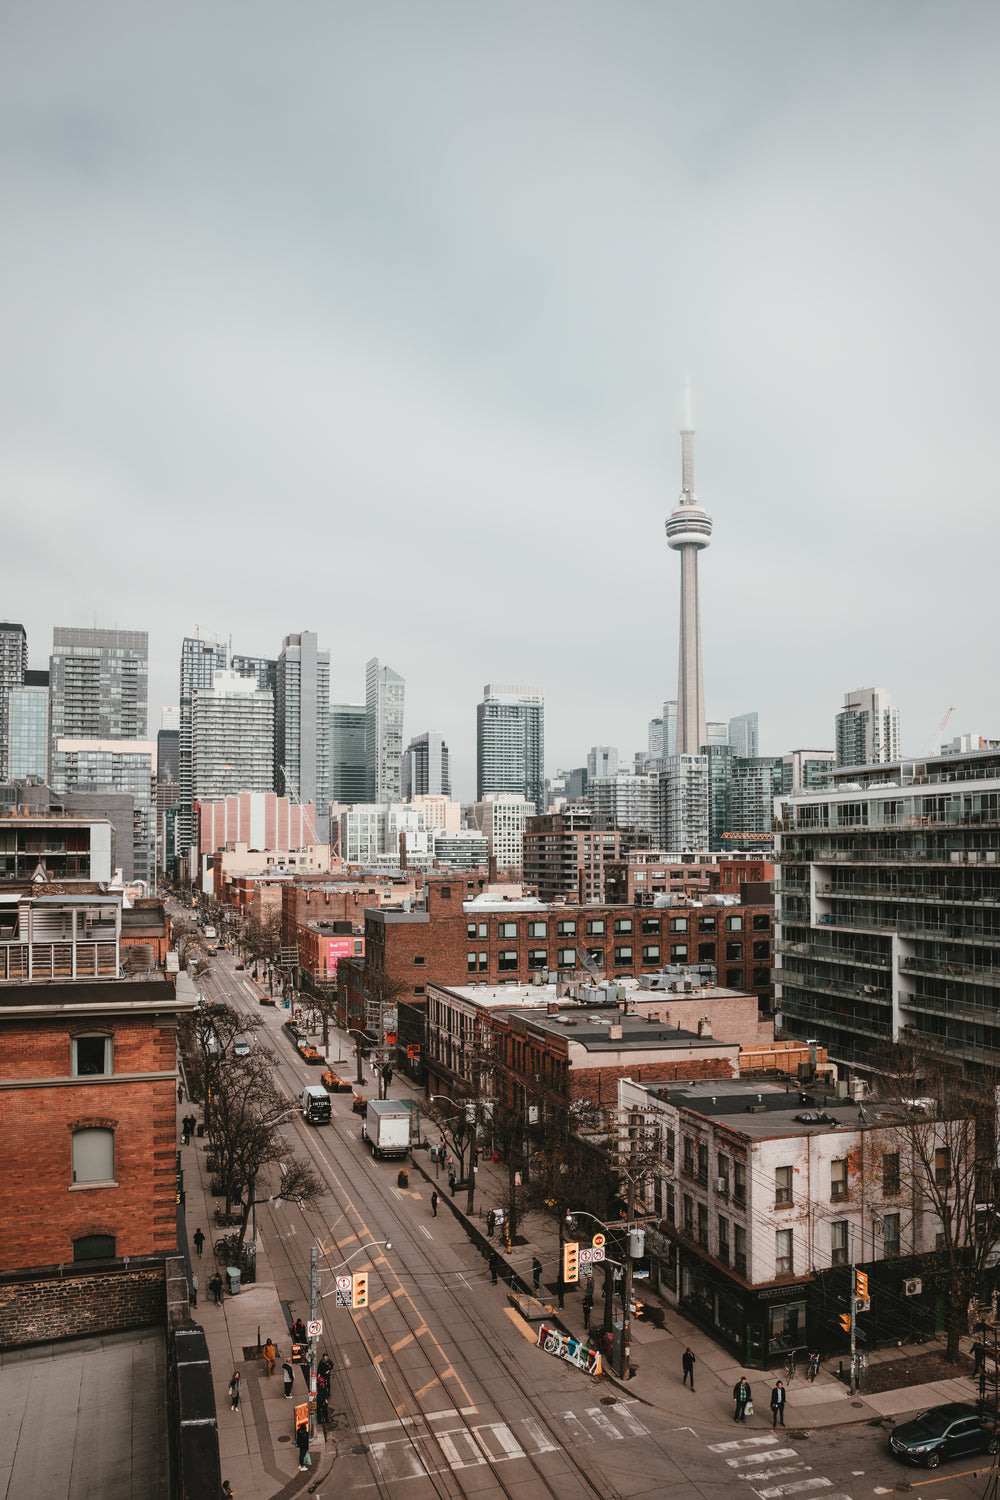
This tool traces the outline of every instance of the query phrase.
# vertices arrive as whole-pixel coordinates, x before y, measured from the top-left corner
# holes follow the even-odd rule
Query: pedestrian
[[[682,1384],[687,1384],[689,1380],[692,1393],[694,1390],[694,1366],[696,1361],[696,1357],[690,1347],[687,1347],[684,1352],[682,1358],[683,1377]]]
[[[194,1234],[193,1239],[197,1254],[200,1257],[202,1253],[205,1237],[201,1228],[199,1227]]]
[[[217,1270],[215,1274],[211,1279],[208,1284],[216,1304],[221,1306],[223,1291],[223,1285],[221,1276]]]
[[[276,1347],[270,1336],[263,1347],[263,1357],[266,1369],[266,1375],[268,1379],[273,1375],[277,1353]]]
[[[492,1285],[497,1286],[498,1274],[500,1267],[500,1258],[495,1250],[490,1254],[489,1263],[489,1269],[492,1280]]]
[[[496,1221],[495,1210],[491,1209],[487,1216],[487,1235],[492,1238],[496,1225]]]
[[[318,1375],[316,1388],[317,1400],[317,1416],[322,1423],[328,1422],[329,1416],[328,1406],[329,1390],[327,1383],[322,1377]]]
[[[184,1092],[183,1085],[179,1082],[177,1086],[177,1095],[178,1103],[182,1103],[184,1096]]]
[[[309,1431],[307,1423],[301,1423],[296,1430],[296,1442],[299,1453],[299,1471],[311,1466],[305,1462],[309,1455]]]
[[[293,1328],[294,1337],[296,1342],[303,1343],[306,1341],[306,1331],[305,1326],[301,1319],[296,1319]]]
[[[437,1217],[439,1197],[437,1190],[435,1188],[432,1192],[430,1201],[431,1203],[433,1217]]]
[[[534,1293],[537,1294],[540,1288],[540,1284],[542,1271],[542,1264],[537,1255],[533,1257],[532,1264],[533,1288]]]
[[[182,1120],[182,1145],[186,1147],[189,1143],[189,1139],[188,1118],[185,1116]]]
[[[317,1367],[319,1375],[326,1381],[329,1387],[332,1376],[332,1362],[328,1355],[324,1354]]]
[[[585,1330],[589,1331],[590,1325],[590,1321],[594,1300],[592,1292],[588,1289],[582,1301],[582,1307]]]
[[[223,1482],[221,1492],[222,1500],[234,1500],[234,1493],[232,1490],[230,1482],[228,1480]]]
[[[446,1165],[449,1171],[452,1172],[454,1167],[454,1160],[453,1156],[449,1153],[446,1160]]]
[[[228,1389],[231,1401],[231,1411],[238,1411],[239,1407],[241,1387],[241,1377],[238,1370],[234,1370]]]
[[[770,1405],[772,1412],[772,1428],[776,1427],[780,1418],[781,1425],[785,1426],[784,1413],[787,1395],[783,1382],[779,1379],[771,1390]]]
[[[291,1399],[294,1381],[294,1369],[290,1362],[286,1359],[283,1363],[282,1372],[284,1395],[286,1399]]]
[[[733,1396],[736,1403],[735,1407],[734,1422],[746,1421],[746,1412],[749,1404],[752,1415],[751,1388],[747,1381],[741,1378],[733,1388]]]
[[[457,1185],[456,1178],[453,1171],[449,1173],[448,1180],[448,1185],[450,1194],[453,1198],[455,1196]]]
[[[197,1308],[198,1286],[198,1279],[196,1274],[192,1274],[190,1278],[190,1290],[189,1301],[192,1308]]]
[[[978,1339],[970,1346],[970,1352],[973,1356],[974,1364],[973,1375],[976,1376],[982,1371],[985,1365],[986,1349],[984,1343]]]

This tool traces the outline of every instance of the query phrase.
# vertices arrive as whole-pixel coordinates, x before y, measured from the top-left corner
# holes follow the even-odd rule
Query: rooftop
[[[753,1139],[764,1139],[777,1136],[819,1135],[837,1128],[855,1130],[862,1126],[883,1123],[874,1118],[871,1105],[866,1105],[863,1115],[857,1102],[829,1096],[824,1090],[803,1090],[791,1083],[749,1083],[744,1079],[721,1079],[680,1085],[668,1084],[644,1084],[649,1094],[677,1108],[688,1110],[727,1126]]]
[[[511,1016],[534,1030],[562,1037],[589,1052],[721,1050],[739,1053],[739,1044],[705,1036],[641,1016],[625,1015],[611,1010],[603,1015],[591,1013],[579,1006],[562,1007],[558,1014],[533,1014],[527,1019],[520,1009],[511,1009]]]

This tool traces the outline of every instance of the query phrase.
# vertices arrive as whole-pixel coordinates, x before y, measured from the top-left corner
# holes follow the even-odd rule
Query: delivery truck
[[[330,1123],[331,1117],[331,1101],[330,1096],[325,1089],[317,1085],[310,1085],[303,1088],[300,1102],[304,1119],[308,1123],[317,1125]]]
[[[408,1156],[410,1148],[411,1113],[401,1101],[383,1100],[369,1100],[361,1130],[361,1138],[368,1142],[373,1156],[378,1160],[401,1159]]]

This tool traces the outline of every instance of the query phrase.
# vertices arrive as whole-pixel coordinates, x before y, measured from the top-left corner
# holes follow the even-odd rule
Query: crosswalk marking
[[[387,1478],[400,1479],[423,1476],[428,1472],[420,1458],[414,1449],[398,1441],[391,1444],[376,1442],[369,1445],[369,1453],[378,1472]],[[390,1453],[390,1450],[403,1450]]]
[[[624,1404],[620,1403],[614,1407],[615,1417],[621,1421],[633,1436],[639,1437],[648,1435],[648,1430],[631,1412]]]
[[[776,1486],[772,1488],[756,1491],[761,1500],[782,1500],[782,1497],[800,1494],[812,1489],[832,1487],[832,1481],[827,1478],[817,1476],[813,1478]]]
[[[450,1431],[441,1431],[434,1434],[435,1439],[452,1469],[460,1469],[480,1465],[485,1461],[477,1446],[472,1432],[465,1429],[454,1429]]]
[[[481,1425],[473,1429],[475,1438],[485,1454],[488,1461],[495,1462],[502,1460],[524,1457],[525,1453],[508,1426],[502,1423]]]
[[[726,1459],[727,1464],[734,1468],[744,1469],[756,1465],[763,1465],[779,1459],[794,1458],[799,1458],[797,1451],[790,1448],[769,1448],[761,1451],[733,1456]]]
[[[613,1441],[621,1438],[621,1434],[600,1408],[589,1408],[586,1414],[602,1436]]]
[[[523,1420],[522,1425],[534,1446],[534,1451],[540,1453],[557,1451],[557,1446],[544,1431],[540,1423],[531,1417]]]
[[[852,1500],[846,1493],[831,1494],[832,1480],[815,1474],[794,1448],[778,1446],[780,1440],[772,1433],[707,1445],[708,1451],[719,1454],[733,1472],[733,1477],[744,1481],[752,1487],[752,1493],[759,1500],[789,1500],[793,1497],[801,1497],[805,1500]],[[775,1484],[770,1482],[779,1478],[786,1482]]]
[[[716,1453],[724,1453],[728,1451],[738,1450],[757,1445],[776,1445],[778,1440],[775,1435],[764,1435],[744,1438],[727,1442],[708,1445],[708,1451]]]

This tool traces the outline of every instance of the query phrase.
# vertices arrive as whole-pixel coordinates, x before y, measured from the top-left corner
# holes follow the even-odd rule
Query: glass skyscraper
[[[534,805],[538,813],[544,812],[544,693],[540,687],[500,684],[485,684],[483,701],[477,706],[477,800],[481,801],[491,792],[519,793]]]

